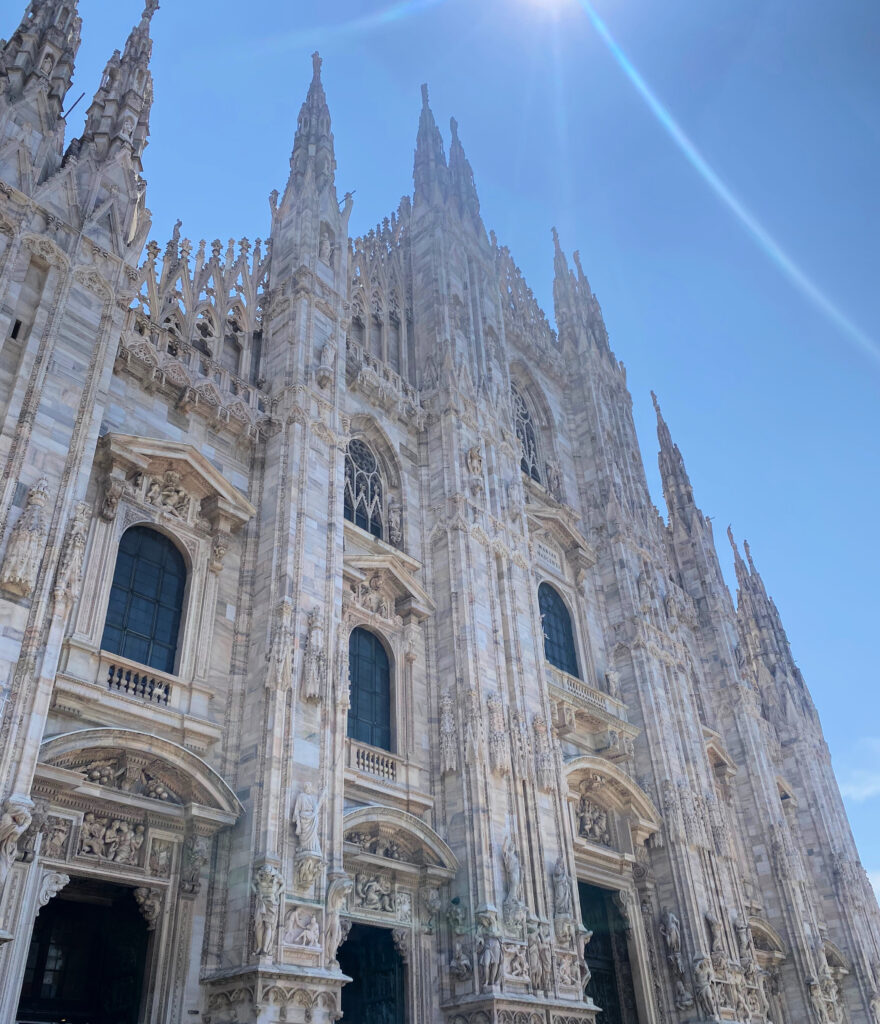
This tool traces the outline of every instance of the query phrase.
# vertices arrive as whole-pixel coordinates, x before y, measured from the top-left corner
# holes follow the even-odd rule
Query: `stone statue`
[[[55,601],[74,602],[79,596],[82,583],[82,573],[88,525],[89,508],[86,504],[80,503],[76,506],[73,518],[70,523],[58,566],[54,591]]]
[[[39,568],[44,553],[47,527],[44,516],[44,508],[48,500],[48,479],[41,479],[29,489],[24,510],[13,527],[0,573],[0,586],[9,591],[23,597],[29,597],[35,585]]]
[[[453,954],[449,964],[449,968],[452,974],[459,980],[465,980],[472,974],[472,966],[471,961],[463,950],[463,946],[461,941],[455,941],[453,945]]]
[[[508,834],[503,844],[502,851],[502,857],[507,883],[507,890],[505,902],[511,902],[522,903],[522,874],[519,856],[512,836]]]
[[[710,931],[711,939],[711,953],[723,951],[723,942],[721,936],[721,928],[720,921],[711,909],[705,912],[704,916]]]
[[[477,912],[477,925],[478,931],[475,947],[478,958],[481,986],[485,990],[499,983],[503,964],[503,955],[501,942],[496,923],[494,910],[485,908]]]
[[[146,887],[139,887],[134,890],[133,895],[146,922],[148,931],[154,931],[161,911],[162,899],[162,894],[160,890]]]
[[[694,958],[694,984],[696,1008],[702,1015],[704,1020],[716,1022],[720,1020],[718,1013],[713,985],[714,977],[711,961],[707,956],[700,954]]]
[[[572,912],[572,890],[570,880],[566,871],[563,858],[560,854],[553,871],[552,879],[554,898],[554,913],[559,916],[570,916]]]
[[[272,865],[264,864],[255,873],[252,886],[256,899],[253,921],[254,937],[254,953],[259,956],[270,954],[275,931],[280,897],[284,887],[283,879],[279,870]]]
[[[345,875],[334,877],[330,882],[327,893],[324,940],[325,966],[332,968],[339,966],[336,957],[337,951],[343,939],[343,924],[341,916],[341,910],[352,888],[352,880]]]
[[[320,614],[317,609],[313,609],[308,616],[306,649],[304,656],[303,679],[303,698],[308,701],[320,701],[322,696],[325,671],[326,657],[324,650],[323,629]]]
[[[678,917],[667,907],[663,907],[661,914],[660,932],[665,942],[667,953],[667,958],[675,973],[679,977],[683,977],[683,966],[681,956],[681,932]]]
[[[206,844],[204,839],[194,834],[189,834],[183,843],[180,887],[182,892],[190,894],[197,894],[200,890],[200,876],[202,868],[208,861]]]
[[[295,803],[293,817],[298,838],[300,851],[322,857],[322,852],[318,835],[319,814],[324,798],[323,792],[316,798],[313,783],[308,782],[300,792]]]
[[[9,799],[4,806],[0,821],[0,896],[2,894],[9,872],[17,856],[17,847],[18,839],[31,823],[31,813],[28,805],[23,801]]]
[[[293,649],[292,604],[290,597],[284,597],[279,605],[276,625],[267,659],[269,663],[266,682],[268,688],[284,692],[291,686]]]
[[[454,707],[454,701],[451,692],[447,690],[442,695],[440,699],[440,742],[441,774],[447,774],[458,770],[458,751]]]

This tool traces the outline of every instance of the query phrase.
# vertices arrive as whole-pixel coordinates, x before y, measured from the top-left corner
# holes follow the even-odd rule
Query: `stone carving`
[[[12,529],[0,575],[0,586],[9,591],[22,597],[28,597],[33,590],[44,551],[47,531],[44,508],[48,500],[48,479],[41,479],[28,490],[25,508]]]
[[[806,981],[806,985],[813,1014],[816,1020],[821,1024],[829,1024],[830,1019],[821,985],[818,979],[814,976],[809,976]]]
[[[548,992],[552,984],[552,954],[549,939],[545,932],[546,926],[534,919],[530,919],[527,924],[527,948],[528,970],[530,985],[534,992]]]
[[[411,895],[407,892],[397,891],[395,897],[395,911],[400,921],[410,922],[412,919],[412,900]]]
[[[143,917],[146,921],[148,931],[154,931],[161,912],[162,902],[162,894],[160,890],[143,886],[135,889],[133,894]]]
[[[546,468],[547,490],[555,500],[562,502],[564,497],[563,493],[562,476],[558,464],[553,461],[547,461]]]
[[[324,689],[324,680],[326,676],[326,656],[324,648],[324,636],[320,613],[317,609],[313,609],[308,615],[306,648],[304,654],[303,677],[303,699],[316,702],[321,701]]]
[[[693,962],[694,982],[694,998],[697,1011],[701,1014],[703,1020],[718,1022],[720,1018],[713,984],[714,980],[714,974],[710,957],[700,954],[695,957]]]
[[[666,946],[667,958],[675,976],[682,978],[684,973],[681,952],[681,932],[680,923],[677,917],[668,907],[663,907],[661,914],[660,932]]]
[[[475,946],[475,952],[478,960],[481,986],[484,991],[490,989],[499,983],[503,966],[503,956],[501,940],[497,925],[497,916],[493,907],[483,907],[476,913],[477,935]]]
[[[393,887],[390,879],[382,876],[359,873],[355,876],[354,893],[357,905],[367,910],[389,913],[395,913],[394,894]]]
[[[166,879],[170,877],[173,857],[173,844],[169,841],[158,839],[153,839],[150,848],[150,852],[148,860],[149,873],[154,876]]]
[[[483,460],[479,445],[474,445],[466,453],[465,461],[468,474],[468,485],[472,496],[477,497],[481,496],[484,492],[483,469]]]
[[[493,693],[488,698],[489,726],[489,744],[490,762],[492,771],[501,774],[506,774],[509,770],[509,750],[502,703],[499,695]]]
[[[512,836],[508,834],[504,841],[502,848],[502,860],[506,881],[506,893],[504,903],[504,919],[508,927],[519,927],[523,924],[525,906],[523,901],[522,868],[517,848]]]
[[[465,701],[466,716],[465,729],[464,755],[466,763],[475,766],[480,762],[480,750],[482,735],[482,728],[479,697],[475,687],[471,687],[467,693]]]
[[[734,916],[733,921],[733,926],[736,936],[738,952],[741,962],[745,963],[752,960],[753,952],[753,944],[751,930],[747,920],[738,916]]]
[[[279,900],[284,887],[283,877],[277,868],[265,863],[255,872],[252,884],[252,889],[256,898],[256,903],[253,916],[254,952],[258,956],[270,954],[277,921]]]
[[[454,706],[454,701],[451,691],[445,690],[440,699],[440,743],[441,773],[445,775],[458,770],[458,750]]]
[[[223,562],[228,551],[231,540],[230,535],[223,531],[217,531],[212,535],[209,565],[209,570],[214,573],[221,573],[223,566]]]
[[[620,700],[620,690],[619,673],[614,670],[607,670],[605,673],[606,690],[609,696],[616,700]]]
[[[608,819],[607,812],[599,805],[590,800],[588,794],[592,788],[590,781],[586,780],[580,784],[580,796],[577,808],[578,830],[579,835],[592,841],[607,846],[611,846],[611,839],[607,824]]]
[[[64,873],[54,872],[46,872],[41,879],[38,891],[38,903],[41,908],[45,906],[70,882],[70,876]]]
[[[276,624],[267,658],[269,663],[265,685],[271,690],[285,692],[290,688],[292,677],[292,663],[294,638],[292,624],[293,605],[290,597],[284,597],[278,606]]]
[[[352,880],[343,874],[334,878],[330,881],[327,893],[324,940],[324,949],[326,966],[333,968],[339,966],[336,957],[337,951],[347,932],[350,927],[350,921],[345,928],[341,916],[341,910],[352,888]]]
[[[122,481],[114,477],[107,477],[104,483],[104,492],[100,512],[101,518],[108,522],[112,522],[116,517],[119,503],[125,492],[124,485]]]
[[[710,948],[712,953],[716,953],[723,952],[723,941],[721,935],[721,927],[720,922],[717,917],[711,909],[704,911],[704,917],[709,929],[711,939]]]
[[[578,950],[578,958],[579,982],[584,997],[586,1000],[586,989],[591,979],[591,972],[586,960],[586,947],[589,943],[593,934],[589,929],[582,928],[579,933]]]
[[[181,484],[181,475],[177,470],[167,469],[160,479],[152,478],[147,485],[144,497],[145,502],[154,506],[165,513],[179,518],[186,519],[189,513],[191,500],[190,496]]]
[[[75,508],[74,515],[69,525],[59,561],[54,590],[55,602],[66,602],[72,604],[79,596],[82,583],[82,573],[88,525],[89,509],[85,503],[78,503]]]
[[[504,944],[505,966],[504,974],[514,980],[528,982],[529,978],[529,965],[522,946],[518,943]]]
[[[133,826],[128,822],[121,819],[107,819],[97,818],[94,812],[87,812],[80,827],[78,856],[94,856],[120,864],[136,866],[139,862],[141,848],[145,839],[145,826],[141,824]]]
[[[52,859],[62,859],[66,856],[68,841],[71,829],[71,823],[69,819],[50,816],[47,821],[42,848],[42,853],[44,857]]]
[[[432,934],[434,930],[437,918],[443,906],[443,901],[439,891],[436,887],[427,887],[421,889],[420,893],[422,905],[424,909],[424,929],[426,934]]]
[[[409,929],[405,928],[396,928],[392,930],[392,937],[395,948],[400,956],[403,963],[406,964],[409,962]]]
[[[384,577],[381,570],[374,571],[366,582],[360,581],[352,584],[351,591],[355,603],[367,612],[387,620],[393,619],[394,607],[392,600],[383,592]]]
[[[446,916],[450,926],[454,934],[462,934],[466,930],[467,922],[467,909],[458,896],[450,899],[446,912]]]
[[[556,782],[554,761],[552,745],[545,720],[539,715],[534,719],[536,775],[539,788],[546,792],[552,791]]]
[[[472,964],[470,959],[465,952],[461,941],[456,940],[453,944],[453,948],[452,957],[449,963],[450,972],[460,981],[464,981],[472,975]]]
[[[398,547],[402,544],[403,539],[402,522],[402,511],[401,506],[396,502],[390,499],[388,507],[388,536],[391,544]]]
[[[313,949],[320,950],[322,945],[321,936],[321,927],[318,918],[311,908],[296,907],[287,911],[284,921],[284,930],[281,941],[286,945],[297,946]]]
[[[319,817],[325,795],[323,791],[316,797],[313,784],[309,781],[303,788],[298,795],[294,806],[293,819],[299,843],[299,853],[311,855],[321,860],[322,852],[318,835]]]
[[[183,842],[180,887],[182,892],[194,895],[199,893],[201,886],[200,876],[202,869],[208,861],[207,846],[206,841],[201,837],[190,833]]]
[[[570,916],[572,912],[572,890],[571,881],[565,868],[564,857],[560,855],[553,870],[552,879],[554,898],[554,911],[557,916]]]

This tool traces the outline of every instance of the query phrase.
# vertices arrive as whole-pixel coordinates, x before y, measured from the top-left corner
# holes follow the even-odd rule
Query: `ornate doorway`
[[[583,925],[594,933],[585,950],[585,958],[592,975],[585,991],[601,1009],[596,1019],[598,1024],[638,1024],[634,991],[628,953],[625,922],[614,904],[611,891],[579,881],[578,888]]]
[[[147,925],[134,899],[131,888],[104,882],[75,878],[39,912],[34,925],[16,1020],[23,1024],[53,1024],[64,1021],[74,1024],[137,1024],[148,942]]]
[[[404,966],[390,930],[353,923],[348,937],[337,953],[342,972],[354,979],[342,989],[341,1002],[344,1021],[353,1024],[405,1024]]]

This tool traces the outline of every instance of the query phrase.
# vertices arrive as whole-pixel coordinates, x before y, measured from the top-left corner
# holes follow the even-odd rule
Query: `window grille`
[[[512,395],[516,436],[520,443],[521,459],[521,470],[537,482],[541,484],[537,438],[530,410],[524,398],[516,386],[512,384]]]
[[[391,703],[390,666],[388,656],[381,642],[376,635],[359,626],[352,631],[349,642],[350,705],[348,713],[347,735],[353,739],[386,750],[391,750]]]

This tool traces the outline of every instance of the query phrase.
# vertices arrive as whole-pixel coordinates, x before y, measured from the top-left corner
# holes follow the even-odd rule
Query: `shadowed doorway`
[[[390,930],[357,924],[353,924],[348,937],[341,947],[337,955],[341,970],[353,980],[342,988],[341,1001],[343,1020],[349,1024],[405,1024],[404,964],[395,946]]]
[[[594,933],[585,950],[585,959],[592,975],[585,991],[601,1010],[596,1019],[597,1024],[638,1024],[638,1020],[629,958],[625,923],[614,902],[610,891],[579,881],[578,890],[583,924]]]
[[[75,878],[41,910],[35,921],[16,1020],[23,1024],[137,1024],[149,937],[146,924],[135,902],[131,888],[99,881]]]

